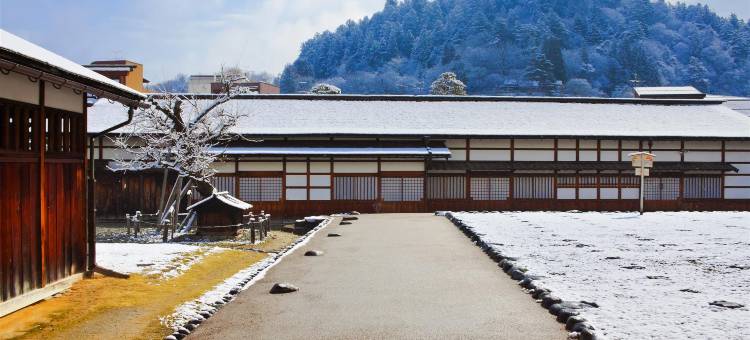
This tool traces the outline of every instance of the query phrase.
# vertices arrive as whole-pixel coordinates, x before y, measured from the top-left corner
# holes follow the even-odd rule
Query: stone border
[[[580,314],[578,310],[584,308],[585,305],[592,306],[590,303],[565,301],[555,295],[548,289],[537,283],[537,277],[525,274],[526,270],[517,263],[517,259],[506,255],[486,242],[467,224],[452,214],[455,212],[439,212],[434,214],[444,216],[450,221],[479,247],[506,273],[530,294],[537,302],[541,302],[541,306],[549,311],[549,313],[555,316],[557,321],[565,325],[566,330],[577,333],[580,340],[600,340],[605,338],[595,332],[595,328],[584,318]],[[480,213],[472,211],[471,213]]]
[[[280,262],[285,256],[290,254],[308,242],[316,233],[330,224],[334,221],[335,217],[328,217],[322,221],[316,226],[279,252],[260,262],[255,264],[242,271],[249,271],[248,275],[241,280],[222,297],[214,302],[208,303],[208,308],[197,311],[196,316],[188,321],[181,324],[176,324],[173,328],[175,332],[163,338],[165,340],[179,340],[185,338],[203,322],[209,318],[225,305],[234,300],[241,291],[246,289],[265,276],[268,270]],[[204,303],[196,300],[200,304]]]

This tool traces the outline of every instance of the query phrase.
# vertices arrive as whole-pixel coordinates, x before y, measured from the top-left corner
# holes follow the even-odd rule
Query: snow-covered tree
[[[311,93],[316,94],[331,94],[335,95],[340,94],[342,93],[341,89],[333,85],[324,83],[320,83],[312,87],[311,92]]]
[[[467,95],[466,86],[463,82],[458,79],[455,73],[451,72],[445,72],[440,75],[431,85],[430,90],[431,95],[449,95],[462,96]]]
[[[135,112],[133,122],[127,131],[112,139],[120,151],[109,169],[115,171],[141,171],[151,169],[164,169],[164,177],[162,199],[160,203],[160,223],[164,223],[170,216],[170,212],[178,214],[181,200],[187,193],[190,187],[196,186],[201,195],[209,195],[215,190],[209,180],[216,172],[211,166],[221,155],[221,145],[232,139],[240,137],[229,132],[241,117],[240,113],[227,108],[228,103],[235,95],[230,84],[237,79],[222,77],[225,92],[211,101],[199,100],[189,95],[168,93],[151,96],[150,107]],[[177,181],[168,197],[164,195],[168,171],[178,174]],[[173,225],[177,222],[172,220]]]
[[[702,62],[697,58],[691,56],[687,71],[688,75],[687,76],[689,81],[691,85],[704,92],[704,93],[708,91],[710,83],[708,76],[708,71]]]
[[[585,79],[578,78],[574,78],[566,82],[564,86],[564,92],[566,96],[579,97],[591,97],[597,95],[596,91],[592,88],[591,84]]]
[[[531,59],[529,65],[524,71],[524,75],[526,79],[538,82],[541,85],[553,83],[555,79],[554,71],[554,67],[551,61],[546,57],[544,53],[536,52]]]

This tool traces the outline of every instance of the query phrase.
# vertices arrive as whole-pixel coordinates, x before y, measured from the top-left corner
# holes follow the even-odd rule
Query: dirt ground
[[[183,303],[197,298],[210,289],[235,273],[265,258],[267,252],[282,248],[299,237],[290,233],[275,231],[262,244],[241,246],[224,252],[209,254],[201,261],[176,278],[162,279],[133,274],[129,279],[117,279],[99,275],[78,282],[69,290],[54,298],[43,301],[0,319],[0,339],[94,339],[115,337],[125,339],[159,339],[172,332],[160,323],[160,317],[171,314],[175,307]]]

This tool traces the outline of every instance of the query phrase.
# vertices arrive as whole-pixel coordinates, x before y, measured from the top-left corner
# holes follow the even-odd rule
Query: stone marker
[[[289,283],[277,283],[271,288],[270,293],[273,294],[283,294],[288,293],[295,292],[299,290],[299,288]]]
[[[714,301],[709,303],[709,305],[711,305],[726,308],[735,309],[744,307],[744,305],[738,303],[721,300],[717,300],[719,301]]]
[[[342,221],[338,224],[341,225],[350,225],[353,223],[346,221]]]
[[[323,252],[318,250],[309,250],[304,253],[304,256],[322,256],[323,254]]]
[[[326,236],[331,237],[340,237],[341,235],[337,233],[330,233]]]

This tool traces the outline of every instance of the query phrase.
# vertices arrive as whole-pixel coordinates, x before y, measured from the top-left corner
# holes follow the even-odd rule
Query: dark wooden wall
[[[65,111],[35,105],[0,99],[0,302],[26,293],[85,270],[86,252],[86,192],[84,168],[85,111],[84,98],[81,94],[81,100],[84,114]],[[43,99],[43,81],[39,81],[40,93]]]

